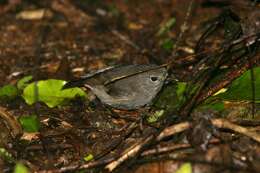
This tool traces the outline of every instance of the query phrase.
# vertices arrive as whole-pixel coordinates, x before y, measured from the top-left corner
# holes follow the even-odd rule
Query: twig
[[[121,156],[116,160],[110,163],[106,166],[106,170],[107,168],[109,172],[111,172],[121,164],[128,159],[135,157],[141,150],[145,146],[151,143],[155,136],[151,135],[146,138],[140,142],[136,144],[133,148],[127,149],[127,151]],[[254,140],[260,143],[260,135],[255,132],[251,131],[246,128],[240,126],[230,122],[228,120],[222,119],[212,119],[212,124],[218,128],[222,128],[229,129],[233,131],[244,135],[249,137]],[[190,128],[191,128],[192,124],[191,122],[183,122],[166,128],[154,139],[158,142],[164,139],[173,135],[184,131]]]
[[[49,30],[50,29],[48,25],[47,26],[48,19],[46,15],[46,10],[45,8],[42,20],[43,23],[39,30],[38,35],[35,42],[34,54],[35,58],[34,67],[35,65],[34,71],[33,69],[34,76],[36,80],[34,83],[34,95],[36,102],[34,105],[34,112],[37,117],[38,120],[40,120],[39,105],[38,100],[39,102],[39,93],[38,86],[39,74],[40,73],[36,70],[40,67],[42,63],[42,59],[43,57],[41,56],[42,46],[46,41]],[[43,149],[47,156],[48,160],[50,160],[51,156],[48,149],[47,148],[47,142],[42,135],[42,129],[40,126],[39,131],[39,138],[42,145]],[[46,166],[50,166],[48,161],[48,165]]]
[[[142,140],[135,145],[134,146],[133,148],[131,145],[131,148],[126,150],[125,153],[116,160],[115,160],[107,165],[105,168],[106,169],[110,172],[111,172],[125,161],[136,156],[137,156],[137,155],[144,147],[145,146],[151,142],[154,137],[155,136],[151,135],[147,137]]]
[[[158,142],[176,134],[184,131],[192,127],[192,122],[183,122],[178,124],[166,128],[156,137],[152,134],[145,137],[134,145],[127,149],[120,157],[116,159],[113,157],[106,159],[94,161],[81,165],[74,165],[63,167],[59,169],[54,169],[47,171],[40,171],[37,173],[60,173],[68,171],[78,170],[83,169],[87,169],[103,165],[108,164],[105,168],[110,172],[111,172],[127,160],[137,156],[141,151],[144,147],[152,143],[154,139]],[[244,135],[260,143],[260,136],[259,134],[244,127],[235,124],[227,120],[223,119],[212,119],[212,124],[218,128],[228,129],[233,131]],[[191,144],[173,144],[173,145],[166,147],[147,150],[141,153],[140,156],[144,157],[150,155],[165,153],[166,152],[184,148],[189,148]],[[212,144],[219,142],[217,141],[212,141]]]
[[[144,151],[139,155],[142,157],[150,156],[155,155],[161,154],[169,152],[172,152],[176,150],[191,148],[192,146],[190,144],[186,143],[172,143],[169,145],[161,147],[159,146],[155,146],[155,148],[149,149]],[[219,144],[220,142],[220,140],[216,139],[214,139],[210,141],[209,144]]]
[[[193,125],[189,122],[181,122],[183,123],[179,123],[166,128],[156,137],[156,141],[158,142],[166,138],[167,137],[168,137],[181,132],[190,128],[191,128],[191,125]]]
[[[117,31],[118,30],[112,29],[111,32],[113,34],[119,38],[121,40],[135,49],[139,51],[142,51],[142,49],[135,43],[122,34]]]
[[[114,160],[115,158],[111,157],[113,158],[111,158],[100,160],[89,162],[85,164],[79,165],[73,165],[64,167],[57,169],[43,170],[39,171],[35,171],[35,173],[61,173],[65,172],[78,170],[83,169],[88,169],[99,166],[107,164]]]
[[[253,127],[256,126],[260,126],[260,120],[254,119],[250,120],[252,119],[239,119],[237,120],[233,121],[235,122],[231,121],[234,123],[238,124],[242,126],[249,126]]]
[[[181,26],[181,30],[179,34],[178,33],[178,37],[174,47],[172,51],[172,52],[171,56],[174,57],[176,56],[176,52],[179,45],[182,40],[185,33],[189,28],[189,26],[188,22],[190,18],[192,13],[192,9],[194,4],[194,0],[191,0],[189,3],[185,18],[183,24]]]
[[[212,124],[218,128],[223,128],[228,129],[233,131],[244,135],[260,143],[260,134],[257,133],[249,130],[246,128],[235,124],[227,120],[223,119],[215,119],[211,120]],[[188,129],[193,125],[189,122],[184,122],[177,124],[166,128],[158,135],[156,139],[158,142],[166,138],[175,134],[183,131]]]
[[[116,168],[122,163],[128,159],[135,157],[140,151],[143,147],[149,144],[154,138],[152,134],[146,138],[134,147],[125,152],[123,155],[116,160],[107,165],[106,168],[107,169],[111,172]],[[245,128],[230,122],[224,119],[214,119],[212,120],[211,120],[213,125],[219,128],[223,128],[232,130],[235,132],[242,134],[251,138],[260,143],[260,135],[256,133]],[[190,128],[191,128],[192,124],[191,122],[183,122],[178,124],[165,128],[155,139],[158,142],[164,139],[173,135],[184,131]]]
[[[244,135],[258,142],[259,144],[260,142],[260,134],[253,131],[249,130],[246,128],[235,124],[227,120],[223,119],[215,119],[211,120],[213,125],[219,128],[223,128],[232,130],[233,131]]]
[[[253,173],[257,172],[256,168],[247,166],[240,165],[236,164],[237,165],[225,163],[224,161],[217,161],[215,160],[209,161],[205,159],[201,159],[184,157],[177,157],[177,158],[173,156],[158,156],[154,158],[149,158],[149,163],[154,161],[171,160],[177,162],[188,162],[193,164],[208,165],[212,167],[214,167],[232,170],[231,172],[233,171],[237,171],[241,172],[241,171],[249,173]],[[147,163],[147,161],[139,160],[137,162],[138,164],[142,164]]]
[[[138,126],[136,122],[133,122],[128,125],[128,126],[125,130],[125,132],[122,132],[122,133],[119,138],[111,141],[110,145],[109,145],[104,149],[103,150],[103,151],[95,156],[94,159],[97,160],[100,158],[101,158],[112,151],[119,145],[121,144],[123,140],[135,130],[137,126]]]
[[[116,160],[107,165],[106,168],[111,172],[116,168],[122,163],[128,159],[135,157],[140,151],[143,147],[147,145],[154,139],[153,136],[151,136],[153,135],[149,136],[134,147],[132,149],[128,149],[123,155]],[[245,128],[230,122],[224,119],[214,119],[212,120],[211,120],[213,125],[219,128],[222,128],[229,129],[235,132],[242,134],[251,138],[260,143],[260,135],[256,133]],[[192,124],[191,122],[183,122],[178,124],[165,128],[155,139],[158,142],[164,139],[173,135],[184,131],[190,128],[191,128]]]
[[[147,156],[156,155],[168,152],[171,152],[175,150],[189,148],[191,147],[191,145],[187,143],[184,143],[180,144],[173,144],[169,146],[162,147],[158,146],[155,146],[157,147],[152,149],[146,150],[139,155],[143,157]]]
[[[213,65],[212,66],[205,75],[205,76],[201,82],[200,83],[196,90],[196,91],[191,97],[188,102],[187,102],[181,107],[180,111],[179,111],[182,118],[184,118],[188,116],[194,107],[194,106],[198,104],[198,98],[203,92],[204,94],[204,89],[207,85],[213,74],[216,70],[220,64],[220,63],[222,59],[225,55],[225,52],[221,53],[223,54],[218,54]]]
[[[80,165],[72,165],[63,167],[59,169],[45,170],[43,170],[36,173],[60,173],[64,172],[77,170],[84,169],[88,169],[104,165],[109,163],[115,160],[114,156],[109,158],[95,161],[94,161]],[[176,150],[181,149],[190,148],[191,146],[190,144],[186,144],[182,143],[184,144],[173,144],[169,146],[165,147],[158,148],[154,149],[146,150],[140,155],[143,157],[150,156],[152,155],[159,154]],[[211,143],[216,143],[216,141],[214,141]]]

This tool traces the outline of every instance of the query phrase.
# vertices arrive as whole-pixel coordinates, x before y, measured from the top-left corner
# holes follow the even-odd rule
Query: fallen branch
[[[157,137],[152,134],[145,137],[139,141],[133,146],[125,150],[121,156],[117,158],[109,158],[109,159],[93,161],[82,165],[73,165],[49,171],[53,173],[58,173],[82,169],[87,169],[107,164],[104,168],[111,172],[121,165],[124,162],[129,159],[136,157],[140,154],[140,156],[145,156],[155,154],[159,154],[168,151],[184,148],[190,147],[190,144],[174,144],[173,146],[169,147],[160,148],[160,149],[147,150],[141,153],[141,152],[146,146],[150,144],[155,140],[157,143],[167,138],[184,131],[189,129],[193,126],[191,122],[181,122],[183,123],[176,124],[166,128],[160,133],[157,136]],[[223,119],[212,119],[211,121],[214,126],[221,129],[228,129],[233,131],[244,135],[260,143],[260,134],[257,133],[239,125],[233,123],[227,120]],[[48,173],[48,171],[40,171],[40,173]]]
[[[227,120],[223,119],[213,119],[211,121],[214,126],[218,128],[228,129],[233,131],[244,135],[260,143],[260,134],[257,133],[249,130],[246,128],[235,124]],[[192,124],[193,123],[187,122],[184,122],[177,124],[166,128],[158,135],[156,139],[158,142],[166,138],[175,134],[191,128]]]
[[[116,160],[108,164],[105,168],[106,169],[110,172],[111,172],[125,161],[136,156],[140,152],[143,147],[147,145],[151,142],[154,137],[155,136],[151,135],[149,136],[135,145],[134,147],[129,149],[129,148],[124,152],[122,156],[121,156]]]
[[[152,135],[150,136],[149,136],[141,142],[131,149],[127,149],[125,153],[120,157],[116,160],[108,164],[105,168],[110,172],[111,172],[116,168],[122,163],[128,159],[135,157],[140,151],[145,146],[151,143],[152,139],[154,139]],[[222,119],[212,119],[212,124],[218,128],[222,128],[231,130],[238,133],[242,134],[260,143],[260,136],[258,133],[248,130],[248,129],[230,122],[228,120]],[[191,122],[184,122],[165,128],[155,139],[157,143],[164,139],[171,136],[184,131],[190,128],[191,128],[192,124]]]

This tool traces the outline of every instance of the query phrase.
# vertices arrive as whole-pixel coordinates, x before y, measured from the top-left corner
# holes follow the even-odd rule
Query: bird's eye
[[[154,82],[158,80],[158,77],[154,76],[152,76],[151,75],[150,80]]]

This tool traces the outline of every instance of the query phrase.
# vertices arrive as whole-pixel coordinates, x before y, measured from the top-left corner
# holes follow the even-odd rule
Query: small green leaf
[[[28,168],[21,163],[17,163],[16,165],[13,173],[29,173],[29,172]]]
[[[11,156],[11,152],[10,154],[5,148],[0,148],[0,158],[1,158],[6,161],[12,163],[10,162],[14,162],[14,159],[12,155]]]
[[[209,99],[201,105],[198,107],[204,109],[208,109],[217,111],[221,111],[225,110],[225,105],[223,101],[219,100],[209,100]]]
[[[84,158],[85,161],[90,161],[94,159],[94,156],[91,154],[87,154]]]
[[[178,101],[176,93],[176,84],[169,84],[171,85],[166,85],[158,96],[158,97],[155,102],[154,105],[156,108],[166,110],[174,110],[178,108]]]
[[[177,85],[177,91],[176,92],[178,97],[180,98],[184,97],[184,93],[185,93],[187,87],[187,83],[185,82],[178,82]]]
[[[162,48],[166,51],[171,51],[173,49],[174,45],[174,41],[172,39],[168,38],[164,40],[163,41],[161,45]]]
[[[192,173],[192,167],[190,163],[185,163],[180,166],[180,168],[174,173]]]
[[[162,25],[156,35],[159,36],[161,36],[168,32],[174,25],[176,23],[176,19],[177,18],[173,17],[171,18],[163,25]]]
[[[163,110],[159,110],[157,111],[153,114],[147,117],[147,121],[150,123],[154,123],[157,122],[160,117],[162,117],[165,111]]]
[[[36,101],[40,101],[44,103],[49,107],[52,108],[56,106],[60,105],[66,101],[74,98],[77,96],[84,97],[86,96],[85,92],[79,88],[74,88],[62,90],[63,85],[67,82],[60,80],[51,79],[43,81],[38,81],[36,86],[36,83],[32,83],[30,84],[24,89],[22,97],[24,98],[27,104],[31,105],[35,103]],[[38,91],[38,100],[35,99],[37,98],[34,91]]]
[[[21,79],[17,82],[17,87],[19,90],[23,90],[29,83],[32,79],[33,78],[30,74],[30,76],[26,76]]]
[[[29,116],[23,116],[19,118],[19,121],[23,129],[27,132],[38,132],[40,127],[40,123],[36,115],[33,115]]]
[[[0,99],[13,99],[18,96],[18,91],[16,87],[12,85],[6,85],[0,88]]]

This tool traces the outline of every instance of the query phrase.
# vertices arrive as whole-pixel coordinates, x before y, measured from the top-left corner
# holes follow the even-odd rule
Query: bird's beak
[[[76,87],[81,87],[82,85],[82,81],[78,80],[73,80],[75,81],[70,81],[66,83],[65,84],[64,86],[63,84],[62,90]]]
[[[165,84],[173,83],[174,82],[178,82],[179,80],[173,76],[169,76],[171,77],[167,77],[165,81]]]

